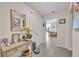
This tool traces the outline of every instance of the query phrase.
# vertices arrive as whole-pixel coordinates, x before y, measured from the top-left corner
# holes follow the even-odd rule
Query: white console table
[[[32,42],[30,41],[21,41],[16,43],[15,43],[7,47],[4,47],[0,48],[0,56],[3,57],[16,57],[21,56],[23,51],[27,49],[28,49],[28,44]]]

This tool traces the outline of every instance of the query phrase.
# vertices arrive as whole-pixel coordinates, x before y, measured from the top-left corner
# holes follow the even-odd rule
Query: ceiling
[[[67,10],[68,10],[68,9],[70,2],[28,2],[26,3],[35,9],[43,16],[49,15],[50,13],[54,13],[61,12]]]

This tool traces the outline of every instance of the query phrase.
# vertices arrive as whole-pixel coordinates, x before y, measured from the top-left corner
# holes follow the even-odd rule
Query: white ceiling
[[[44,16],[49,14],[53,12],[51,11],[55,11],[56,12],[54,13],[63,11],[68,10],[68,9],[70,2],[28,2],[26,3],[35,9],[42,15]]]

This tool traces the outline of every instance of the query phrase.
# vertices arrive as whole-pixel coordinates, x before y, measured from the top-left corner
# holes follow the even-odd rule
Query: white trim
[[[41,43],[37,45],[37,47],[41,46],[43,43],[42,41]]]
[[[72,51],[72,49],[64,46],[62,45],[58,45],[56,46],[64,48],[70,51]]]

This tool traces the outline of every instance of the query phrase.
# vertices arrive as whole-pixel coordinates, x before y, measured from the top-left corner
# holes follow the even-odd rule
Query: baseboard
[[[44,42],[42,42],[38,45],[37,46],[37,47],[41,46]]]
[[[59,44],[56,44],[57,47],[61,47],[64,48],[64,46]]]
[[[72,49],[67,47],[65,47],[67,50],[72,51]]]
[[[67,47],[65,47],[62,45],[56,45],[59,47],[64,48],[70,51],[72,51],[72,49]]]

